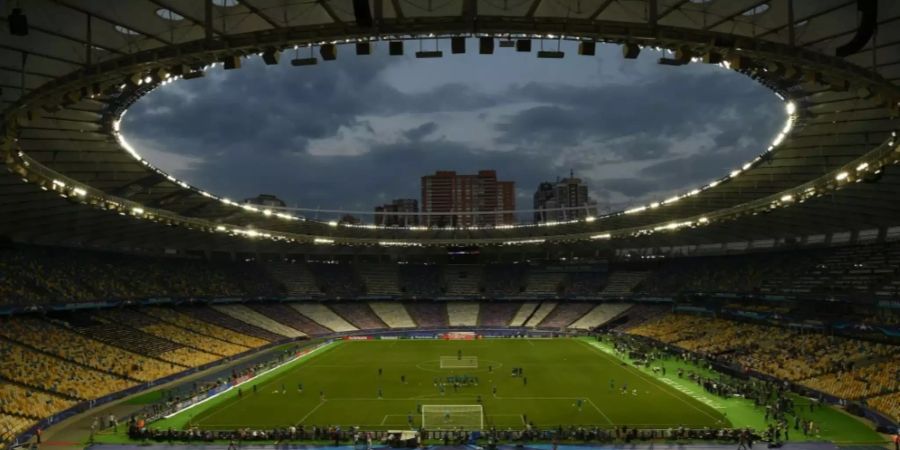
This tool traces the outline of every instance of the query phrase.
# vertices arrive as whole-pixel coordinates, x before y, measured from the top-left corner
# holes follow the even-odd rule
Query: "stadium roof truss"
[[[0,175],[0,233],[22,241],[118,248],[229,249],[249,240],[274,247],[329,245],[404,247],[459,245],[531,245],[590,242],[603,246],[646,246],[761,239],[898,225],[900,184],[897,131],[900,73],[900,1],[834,0],[369,0],[372,24],[357,23],[353,0],[90,0],[32,0],[26,3],[29,35],[12,37],[5,29],[0,44],[0,83],[4,130],[2,145],[8,170]],[[118,134],[118,123],[128,106],[150,91],[179,78],[201,78],[204,70],[229,58],[254,58],[299,46],[352,45],[358,42],[421,38],[466,36],[518,39],[557,38],[669,49],[675,63],[716,63],[753,78],[785,99],[787,124],[772,146],[742,167],[682,196],[600,217],[549,226],[438,229],[348,226],[305,219],[291,212],[239,204],[190,186],[145,162]],[[862,40],[844,57],[835,56],[840,46]],[[878,7],[874,22],[868,17],[867,2]],[[866,40],[865,28],[874,24],[878,30]]]

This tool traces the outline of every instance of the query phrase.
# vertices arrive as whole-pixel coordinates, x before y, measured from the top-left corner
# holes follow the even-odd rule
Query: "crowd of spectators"
[[[898,360],[895,354],[897,347],[881,343],[829,335],[809,330],[801,330],[685,314],[669,314],[629,329],[627,333],[648,338],[707,356],[718,361],[793,382],[846,399],[858,399],[897,391],[900,386],[898,382]]]

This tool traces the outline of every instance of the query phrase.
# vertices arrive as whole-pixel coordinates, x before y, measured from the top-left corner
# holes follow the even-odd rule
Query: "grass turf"
[[[417,341],[413,340],[344,342],[295,366],[288,367],[261,380],[242,385],[242,396],[234,390],[205,406],[186,411],[173,422],[153,424],[160,427],[193,425],[203,429],[268,428],[295,425],[356,425],[371,429],[407,428],[410,415],[416,427],[421,426],[421,415],[417,411],[419,405],[476,404],[479,394],[483,401],[485,426],[521,428],[524,416],[540,428],[561,425],[610,426],[621,425],[668,428],[674,426],[711,427],[731,424],[722,412],[670,386],[579,339],[506,339],[470,341]],[[442,396],[433,380],[453,375],[470,375],[479,377],[479,385],[455,390],[449,387]],[[455,356],[458,350],[466,356],[478,356],[479,367],[475,369],[440,369],[440,356]],[[520,377],[511,377],[512,367],[523,367],[527,383]],[[628,393],[621,393],[622,384],[627,384]],[[584,400],[580,410],[576,405],[579,399]],[[496,398],[491,392],[495,385],[497,390]],[[302,382],[303,392],[297,390]]]

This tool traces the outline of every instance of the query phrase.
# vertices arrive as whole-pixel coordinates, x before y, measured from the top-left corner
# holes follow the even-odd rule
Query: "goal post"
[[[443,369],[455,369],[474,368],[478,368],[478,360],[477,356],[441,356],[440,361],[440,367]]]
[[[484,423],[483,405],[422,405],[422,427],[429,430],[448,430],[452,429],[477,430],[483,429]]]

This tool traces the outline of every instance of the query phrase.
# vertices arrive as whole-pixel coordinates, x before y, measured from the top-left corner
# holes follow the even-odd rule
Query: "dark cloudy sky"
[[[592,197],[614,210],[692,189],[734,169],[766,148],[784,121],[783,106],[773,94],[746,78],[717,67],[694,64],[683,67],[658,66],[659,53],[645,50],[637,61],[623,59],[617,46],[598,46],[598,57],[578,57],[573,44],[562,43],[565,60],[545,60],[499,47],[494,55],[451,55],[446,47],[443,59],[416,60],[411,55],[419,44],[407,42],[407,57],[387,57],[386,43],[379,43],[371,56],[356,57],[350,47],[340,47],[338,60],[311,67],[291,67],[292,52],[284,54],[280,67],[265,66],[255,58],[246,60],[241,70],[212,69],[204,79],[178,81],[143,97],[127,114],[123,128],[127,139],[143,156],[169,172],[202,188],[237,200],[268,192],[279,196],[293,206],[370,210],[374,205],[400,197],[418,198],[420,177],[438,170],[472,171],[496,168],[501,178],[516,181],[518,208],[531,208],[531,196],[539,182],[567,175],[570,169],[588,182]]]

